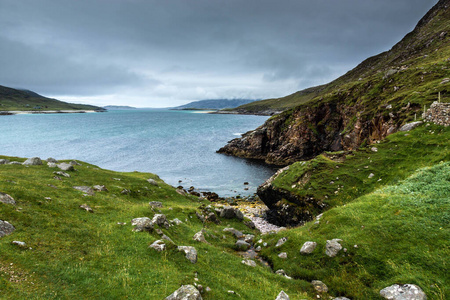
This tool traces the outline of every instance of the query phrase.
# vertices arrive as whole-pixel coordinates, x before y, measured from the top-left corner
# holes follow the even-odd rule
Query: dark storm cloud
[[[135,105],[146,106],[174,105],[175,101],[216,97],[243,97],[264,98],[284,95],[309,86],[327,82],[342,74],[367,57],[389,49],[416,25],[417,21],[438,1],[434,0],[283,0],[279,1],[255,0],[194,0],[190,1],[178,0],[99,0],[95,1],[79,0],[0,0],[0,84],[33,89],[40,93],[58,96],[117,95],[107,101],[127,99]]]

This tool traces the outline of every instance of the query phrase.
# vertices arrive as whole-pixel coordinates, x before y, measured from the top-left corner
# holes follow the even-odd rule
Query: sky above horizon
[[[365,59],[389,49],[415,27],[420,18],[438,1],[433,0],[228,0],[36,0],[0,0],[0,85],[28,89],[43,95],[65,101],[98,105],[127,105],[139,107],[169,107],[204,99],[232,99],[236,98],[259,99],[282,97],[302,89],[328,82],[342,75]]]

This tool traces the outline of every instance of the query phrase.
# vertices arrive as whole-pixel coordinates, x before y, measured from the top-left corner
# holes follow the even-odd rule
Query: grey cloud
[[[193,100],[209,95],[215,95],[219,98],[247,95],[257,98],[277,97],[314,84],[324,83],[345,72],[367,57],[388,49],[405,35],[437,0],[313,0],[229,0],[225,1],[213,0],[95,0],[0,0],[0,64],[0,84],[26,87],[43,93],[81,95],[99,95],[113,92],[137,95],[142,91],[141,98],[155,99],[158,103],[149,102],[147,106],[164,104],[182,98]]]

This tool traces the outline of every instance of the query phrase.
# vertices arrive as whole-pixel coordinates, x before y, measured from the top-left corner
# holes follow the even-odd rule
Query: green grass
[[[390,285],[410,283],[419,285],[425,292],[429,299],[448,299],[450,292],[450,276],[448,272],[448,258],[450,254],[450,233],[449,229],[450,215],[450,162],[442,162],[434,166],[421,169],[412,176],[394,185],[390,185],[358,198],[344,205],[335,207],[325,212],[319,224],[309,223],[305,226],[282,232],[267,239],[269,247],[263,250],[263,254],[273,263],[275,270],[282,268],[291,276],[308,281],[321,280],[328,286],[332,295],[341,295],[354,299],[380,299],[378,291]],[[336,257],[332,258],[325,255],[326,240],[342,238],[341,244],[347,251],[342,250]],[[302,255],[298,252],[305,241],[314,241],[319,244],[312,255]],[[273,246],[280,237],[288,237],[288,241],[278,249]],[[288,254],[288,260],[279,259],[277,254],[282,251]]]
[[[294,299],[304,298],[302,288],[306,284],[282,279],[263,266],[252,268],[241,264],[242,258],[232,249],[236,238],[222,232],[223,228],[230,226],[247,233],[255,233],[240,222],[224,219],[220,225],[210,224],[203,225],[194,214],[199,206],[210,203],[192,196],[182,196],[154,175],[141,173],[119,173],[101,169],[83,162],[71,176],[60,181],[52,178],[54,169],[43,166],[0,165],[0,191],[11,195],[18,204],[14,206],[0,203],[0,219],[8,221],[16,227],[16,232],[0,239],[0,284],[1,298],[8,299],[163,299],[184,284],[201,284],[205,289],[208,285],[213,291],[204,295],[204,299],[239,299],[236,295],[230,295],[227,290],[232,290],[240,294],[243,299],[274,299],[281,290],[285,290]],[[162,230],[178,245],[195,246],[198,252],[198,262],[194,265],[186,259],[183,253],[177,251],[175,245],[168,245],[168,250],[160,253],[148,248],[149,244],[160,238],[156,233],[132,232],[131,219],[146,216],[151,218],[158,210],[152,211],[148,201],[161,201],[165,206],[160,210],[170,219],[179,218],[183,224]],[[83,185],[91,186],[104,183],[109,191],[85,197],[82,192],[75,190],[72,186]],[[204,227],[209,245],[193,241],[192,236]],[[27,249],[22,249],[10,243],[15,240],[27,242]],[[78,207],[85,202],[94,209],[94,213],[88,213]],[[147,182],[148,177],[158,180],[159,188]],[[11,269],[16,273],[18,282],[11,281]],[[123,189],[132,190],[129,195],[120,194]],[[199,282],[194,281],[194,273],[198,273]],[[127,222],[124,226],[116,223]]]
[[[324,203],[326,208],[342,205],[352,201],[356,198],[383,186],[397,183],[414,173],[417,169],[437,164],[442,161],[450,161],[450,127],[426,124],[419,127],[409,132],[399,132],[391,135],[378,143],[363,147],[356,151],[331,153],[325,153],[309,161],[293,163],[288,170],[279,175],[272,184],[275,189],[287,191],[294,195],[300,203],[303,199],[315,199],[315,202]],[[321,212],[317,206],[312,207],[308,206],[304,209],[312,210],[314,216]],[[377,152],[372,151],[373,146],[377,148]],[[370,174],[374,174],[373,178],[369,178]]]

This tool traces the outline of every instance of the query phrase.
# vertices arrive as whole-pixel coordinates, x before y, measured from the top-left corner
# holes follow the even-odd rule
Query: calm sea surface
[[[228,141],[247,131],[262,125],[267,118],[261,116],[219,115],[200,113],[189,111],[175,111],[155,109],[111,111],[105,113],[28,115],[0,116],[0,155],[27,157],[39,156],[43,159],[50,157],[58,159],[76,159],[97,165],[102,168],[120,171],[135,171],[155,173],[169,184],[179,186],[178,180],[186,188],[194,186],[199,190],[207,190],[215,192],[222,196],[227,196],[239,194],[244,195],[254,193],[257,187],[273,174],[274,170],[255,162],[214,153]],[[249,182],[249,190],[245,192],[243,182]]]

